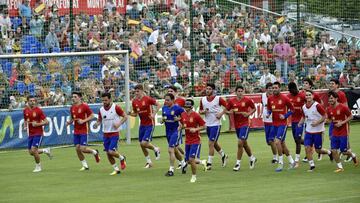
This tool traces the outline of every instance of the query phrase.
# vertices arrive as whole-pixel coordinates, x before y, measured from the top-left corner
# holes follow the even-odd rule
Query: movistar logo
[[[12,116],[6,116],[6,118],[4,120],[0,130],[0,142],[1,144],[6,135],[7,129],[9,129],[10,135],[11,138],[14,134],[14,130],[13,123],[11,117]]]

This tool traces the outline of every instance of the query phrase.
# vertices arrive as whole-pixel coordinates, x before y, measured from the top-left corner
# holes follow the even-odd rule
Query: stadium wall
[[[49,121],[49,125],[44,128],[44,138],[42,142],[45,146],[64,145],[73,144],[72,132],[73,134],[73,126],[66,126],[66,121],[70,119],[69,106],[64,106],[60,107],[56,107],[42,108]],[[23,123],[24,123],[22,110],[17,110],[10,112],[0,112],[0,117],[3,122],[0,127],[0,150],[3,149],[26,148],[27,144],[27,132],[23,130]],[[351,109],[353,115],[356,120],[360,119],[360,89],[349,89],[344,90],[347,96],[349,108]],[[250,124],[252,129],[261,128],[263,127],[262,116],[262,111],[261,94],[246,95],[254,101],[256,108],[256,112],[250,117],[251,119]],[[89,123],[89,142],[102,141],[102,135],[100,132],[100,127],[94,128],[95,119]],[[161,112],[158,112],[155,122],[155,130],[153,136],[156,137],[160,137],[165,135],[163,124],[160,123],[162,117]],[[131,138],[137,138],[138,134],[139,118],[130,117]],[[231,117],[227,116],[223,116],[222,121],[222,131],[228,131],[233,130],[233,121]],[[319,93],[321,98],[326,106],[328,104],[326,90],[321,90]],[[96,119],[97,117],[97,113],[102,104],[94,104],[89,106],[95,114]],[[194,109],[198,110],[199,106],[200,98],[194,98],[196,104]],[[125,135],[126,123],[122,127],[122,135]],[[125,103],[118,103],[123,108],[125,108]],[[226,96],[224,97],[228,98],[231,96]]]

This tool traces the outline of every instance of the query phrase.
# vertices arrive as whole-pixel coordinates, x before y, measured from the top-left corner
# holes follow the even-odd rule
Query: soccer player
[[[177,87],[173,85],[168,88],[167,93],[173,94],[175,98],[174,103],[183,108],[185,104],[185,99],[182,97],[180,97],[178,96]],[[182,137],[183,133],[184,132],[180,131],[179,140],[177,144],[179,145],[175,147],[178,149],[176,150],[180,153],[174,154],[178,157],[176,157],[179,163],[178,164],[178,168],[176,169],[180,169],[182,168],[182,164],[181,162],[182,158],[185,154],[183,149],[182,149],[180,145],[184,142],[182,142]],[[181,155],[182,156],[177,156],[177,155]]]
[[[221,128],[221,123],[220,118],[226,113],[226,109],[222,109],[221,106],[226,108],[227,104],[225,100],[219,96],[215,96],[215,85],[211,83],[208,83],[206,89],[206,97],[203,97],[200,102],[200,109],[199,114],[205,114],[205,120],[207,128],[206,129],[209,141],[208,146],[209,144],[209,152],[207,164],[207,170],[211,170],[212,166],[213,159],[214,153],[214,148],[220,154],[222,161],[222,167],[225,167],[227,162],[228,156],[223,150],[218,142],[219,137]]]
[[[179,127],[179,132],[181,129],[185,129],[185,153],[186,159],[191,166],[192,174],[190,181],[192,183],[196,182],[197,178],[196,177],[196,164],[202,164],[205,172],[207,169],[207,164],[206,160],[200,160],[201,139],[200,132],[202,130],[205,128],[205,122],[198,113],[193,110],[194,101],[190,99],[187,99],[184,106],[185,110],[181,115],[181,123]]]
[[[297,86],[295,82],[290,82],[288,85],[288,89],[290,93],[288,97],[294,108],[294,111],[291,117],[292,134],[295,142],[296,147],[295,162],[295,168],[299,167],[300,154],[301,150],[301,145],[303,142],[302,138],[303,128],[303,124],[299,125],[299,122],[303,116],[303,113],[302,108],[305,103],[305,95],[300,93]]]
[[[100,159],[98,150],[95,150],[88,147],[87,146],[88,126],[88,122],[94,118],[93,112],[86,103],[82,102],[82,92],[72,92],[72,100],[73,104],[70,109],[71,119],[67,123],[67,125],[74,123],[74,144],[76,148],[77,155],[82,165],[80,171],[89,170],[89,167],[85,158],[84,153],[93,154],[97,163],[99,163]]]
[[[135,85],[135,97],[132,102],[132,107],[133,111],[129,114],[135,118],[138,114],[140,118],[139,135],[138,139],[142,150],[146,160],[145,168],[151,168],[153,165],[149,154],[148,149],[153,150],[155,154],[156,160],[160,160],[160,148],[155,146],[150,143],[152,139],[152,134],[154,129],[156,112],[157,113],[161,107],[161,104],[154,99],[149,96],[145,95],[142,84]],[[152,106],[156,106],[156,110],[153,110]]]
[[[313,81],[309,78],[305,78],[303,81],[303,90],[299,92],[301,93],[299,94],[302,94],[304,98],[306,93],[305,91],[308,90],[312,90],[314,86],[314,85]],[[318,102],[319,104],[324,105],[324,104],[319,95],[315,92],[313,92],[314,101]],[[318,154],[318,160],[320,161],[322,158],[322,154]],[[305,158],[301,161],[306,162],[308,162],[307,157],[306,159],[306,155]]]
[[[281,172],[283,169],[283,152],[287,156],[290,164],[290,169],[294,168],[295,163],[287,147],[285,142],[287,125],[287,119],[292,113],[294,111],[293,106],[288,98],[284,95],[280,93],[280,86],[281,86],[279,82],[273,82],[273,96],[269,97],[268,100],[267,107],[268,113],[267,117],[272,116],[273,124],[272,133],[275,137],[275,144],[277,148],[278,158],[279,158],[278,165],[276,172]]]
[[[332,121],[334,125],[331,132],[332,136],[331,137],[331,148],[333,156],[337,164],[337,168],[334,172],[338,173],[344,171],[338,152],[338,150],[345,155],[352,157],[352,161],[354,162],[355,166],[359,166],[359,162],[354,153],[348,150],[348,139],[349,133],[348,129],[349,125],[349,121],[353,118],[349,108],[345,105],[339,102],[338,101],[339,97],[337,92],[333,91],[328,92],[329,103],[331,106],[327,112],[328,119]]]
[[[278,162],[278,160],[276,148],[274,141],[275,137],[274,134],[271,133],[272,129],[272,117],[267,117],[267,106],[268,98],[272,96],[273,92],[272,91],[272,83],[267,83],[265,89],[266,87],[266,92],[262,93],[262,97],[263,111],[263,118],[265,134],[266,142],[271,148],[273,156],[273,158],[271,162],[274,164]]]
[[[43,133],[43,127],[49,123],[45,115],[41,109],[37,106],[37,102],[34,96],[27,96],[28,106],[23,110],[24,122],[24,130],[28,132],[28,151],[30,155],[34,157],[35,161],[35,168],[32,172],[39,172],[42,170],[40,162],[40,154],[45,153],[50,159],[52,158],[51,149],[49,148],[39,149],[41,144]]]
[[[116,164],[116,159],[119,159],[120,163],[120,167],[123,171],[126,167],[126,157],[122,155],[118,152],[118,146],[120,126],[125,123],[128,117],[124,112],[121,107],[112,102],[111,93],[106,92],[101,95],[103,106],[99,109],[98,119],[94,126],[96,129],[101,123],[102,125],[104,150],[107,154],[108,159],[114,170],[110,175],[115,175],[120,174],[120,170],[117,163]]]
[[[233,169],[235,171],[239,171],[241,166],[241,160],[243,152],[243,148],[247,147],[250,155],[250,169],[253,169],[255,166],[256,160],[255,156],[252,155],[250,146],[249,146],[247,141],[249,130],[249,116],[253,114],[256,111],[254,103],[252,100],[244,96],[244,91],[245,91],[243,86],[236,86],[236,97],[232,98],[228,101],[227,109],[229,112],[234,114],[234,120],[238,141],[237,160],[235,165]]]
[[[175,159],[176,157],[180,157],[181,165],[183,168],[182,173],[186,173],[185,168],[186,170],[186,164],[181,155],[178,151],[177,148],[179,140],[179,136],[181,136],[180,131],[178,131],[180,117],[184,110],[183,108],[173,103],[175,98],[173,94],[169,93],[165,95],[165,103],[163,107],[162,108],[162,120],[165,124],[167,141],[168,141],[168,149],[170,161],[170,166],[169,171],[164,175],[167,176],[173,176],[174,174],[174,165]]]
[[[302,110],[303,114],[301,119],[298,123],[298,127],[302,127],[304,122],[306,123],[305,135],[304,142],[306,153],[307,158],[310,166],[309,172],[312,172],[315,168],[315,164],[313,158],[313,145],[318,154],[328,154],[332,162],[333,159],[331,151],[326,149],[322,149],[322,134],[325,130],[325,126],[326,112],[322,105],[315,101],[314,100],[314,96],[312,90],[305,90],[306,94],[306,103],[302,106]]]

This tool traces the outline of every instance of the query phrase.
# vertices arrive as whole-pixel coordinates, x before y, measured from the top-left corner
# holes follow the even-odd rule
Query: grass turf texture
[[[180,170],[175,170],[175,177],[164,177],[169,165],[166,139],[162,138],[154,139],[153,143],[161,147],[161,160],[155,161],[152,151],[151,156],[155,166],[150,169],[144,169],[145,160],[136,140],[130,145],[120,143],[120,151],[127,156],[127,169],[118,176],[108,176],[112,169],[108,162],[105,153],[101,152],[101,162],[97,165],[92,155],[86,155],[90,167],[89,171],[80,172],[81,165],[76,155],[74,148],[53,149],[54,159],[50,160],[45,155],[41,155],[43,171],[37,174],[33,173],[34,161],[24,150],[0,153],[0,202],[124,202],[220,202],[238,202],[242,201],[263,202],[360,202],[360,167],[356,168],[352,162],[344,164],[345,172],[338,174],[333,173],[337,165],[330,162],[326,155],[321,161],[316,161],[316,170],[312,173],[307,172],[309,165],[303,162],[297,170],[285,170],[279,174],[275,172],[276,165],[271,164],[272,155],[269,147],[265,144],[264,131],[250,131],[249,142],[258,161],[254,170],[249,169],[249,158],[244,154],[241,170],[237,172],[232,171],[236,158],[236,138],[234,133],[225,133],[220,136],[220,143],[225,151],[229,154],[229,161],[226,168],[222,168],[220,156],[216,154],[214,158],[213,169],[204,173],[199,165],[196,183],[190,183],[191,173],[189,167],[187,174],[183,175]],[[360,155],[360,124],[351,124],[351,148]],[[207,159],[207,138],[203,136],[203,143],[201,153],[201,159]],[[290,130],[287,134],[287,142],[294,157],[294,143]],[[329,140],[326,134],[323,146],[329,148]],[[102,150],[102,146],[95,146],[98,150]],[[304,149],[302,149],[301,160],[304,156]],[[284,156],[286,169],[288,162]]]

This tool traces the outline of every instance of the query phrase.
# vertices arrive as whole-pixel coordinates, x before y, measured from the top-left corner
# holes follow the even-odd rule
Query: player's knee
[[[175,153],[175,148],[173,147],[169,147],[168,150],[169,153]]]
[[[32,150],[30,148],[28,151],[31,156],[33,156],[34,155]]]

